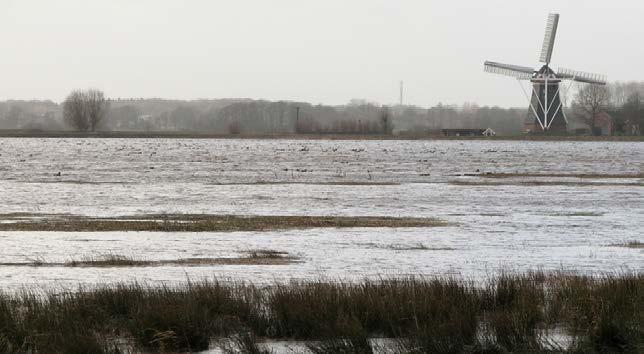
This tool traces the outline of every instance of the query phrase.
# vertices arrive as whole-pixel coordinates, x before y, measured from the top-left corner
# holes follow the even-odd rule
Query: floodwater
[[[644,242],[644,179],[636,177],[644,171],[644,142],[426,141],[367,141],[116,139],[9,139],[0,139],[0,214],[26,213],[36,217],[52,214],[110,216],[166,213],[264,215],[309,215],[438,217],[451,226],[427,228],[327,229],[224,233],[80,232],[0,232],[0,256],[3,263],[42,261],[59,262],[111,253],[147,260],[169,260],[182,258],[233,257],[252,249],[276,249],[299,257],[301,262],[288,265],[254,265],[181,267],[175,266],[126,268],[0,267],[0,288],[41,287],[62,287],[132,281],[169,284],[208,277],[265,282],[299,279],[357,279],[415,274],[460,276],[479,279],[501,271],[556,270],[593,274],[627,271],[644,272],[644,249],[619,246],[632,241]],[[486,178],[471,175],[484,173],[543,174],[539,177]],[[630,178],[578,178],[582,175],[634,175]]]

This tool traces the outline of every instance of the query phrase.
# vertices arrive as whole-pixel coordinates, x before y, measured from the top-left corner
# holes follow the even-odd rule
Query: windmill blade
[[[559,19],[559,14],[551,13],[548,18],[546,28],[545,34],[540,57],[540,62],[548,64],[550,63],[554,46]]]
[[[515,65],[498,63],[496,62],[486,61],[484,64],[484,71],[486,72],[498,74],[513,77],[520,80],[527,80],[531,79],[535,71],[533,68]]]
[[[607,81],[607,77],[606,75],[591,73],[564,68],[559,68],[557,76],[563,79],[570,79],[574,81],[585,83],[600,85],[606,85]]]

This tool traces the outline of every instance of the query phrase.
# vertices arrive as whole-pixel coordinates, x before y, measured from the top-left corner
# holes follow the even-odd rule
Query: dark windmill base
[[[544,131],[536,120],[534,120],[529,118],[525,120],[524,128],[527,133],[533,133],[540,134],[544,133]],[[553,124],[547,132],[556,133],[568,132],[567,131],[567,127],[565,126],[554,126],[554,121]]]
[[[525,125],[526,130],[532,132],[543,132],[544,130],[539,122],[539,119],[542,123],[546,121],[546,111],[547,113],[547,120],[549,127],[545,128],[549,132],[566,132],[567,125],[563,110],[564,108],[561,102],[559,87],[561,80],[557,78],[555,73],[545,64],[535,75],[531,81],[533,84],[533,90],[532,94],[531,105],[528,109],[528,113]],[[547,86],[547,91],[545,77],[548,77]],[[548,98],[546,101],[546,90]],[[548,109],[544,109],[546,104]]]

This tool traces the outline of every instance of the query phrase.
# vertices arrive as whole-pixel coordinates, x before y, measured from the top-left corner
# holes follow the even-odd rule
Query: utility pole
[[[400,103],[399,101],[400,106],[403,106],[404,102],[404,82],[402,81],[400,81]]]
[[[300,112],[300,107],[298,106],[296,106],[296,121],[295,132],[298,133],[300,132],[299,120]]]

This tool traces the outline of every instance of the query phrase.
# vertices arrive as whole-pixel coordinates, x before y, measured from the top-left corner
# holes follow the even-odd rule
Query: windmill
[[[488,61],[484,62],[484,71],[512,77],[517,79],[529,103],[528,124],[542,131],[565,131],[568,121],[564,111],[564,104],[561,99],[560,85],[565,80],[570,80],[570,85],[575,82],[598,85],[605,85],[607,78],[603,75],[584,72],[561,68],[556,73],[550,66],[559,20],[559,14],[549,14],[547,22],[544,40],[539,61],[544,64],[537,72],[534,68]],[[521,81],[531,81],[533,89],[530,98]]]

